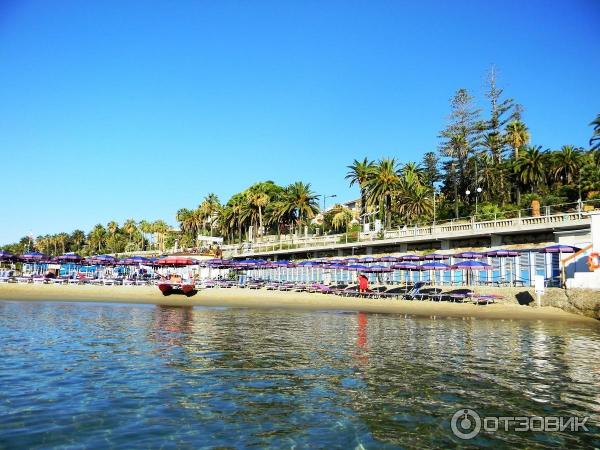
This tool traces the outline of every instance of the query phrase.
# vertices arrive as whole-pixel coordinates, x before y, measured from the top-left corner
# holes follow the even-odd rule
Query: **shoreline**
[[[567,312],[551,306],[536,307],[520,305],[504,301],[496,304],[483,305],[392,299],[365,299],[313,293],[270,291],[233,288],[226,289],[216,288],[201,290],[194,296],[189,298],[182,295],[163,296],[156,286],[83,286],[4,284],[0,286],[0,301],[116,303],[161,305],[168,306],[195,306],[270,309],[287,309],[321,311],[357,311],[390,314],[405,314],[426,317],[471,317],[485,319],[526,320],[544,320],[598,323],[595,319]]]

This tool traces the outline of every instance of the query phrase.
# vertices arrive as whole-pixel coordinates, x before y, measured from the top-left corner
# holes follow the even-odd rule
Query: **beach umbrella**
[[[400,258],[395,256],[382,256],[384,257],[380,257],[379,260],[381,262],[396,262],[400,261]]]
[[[451,270],[467,270],[467,284],[469,284],[469,278],[468,274],[476,270],[492,270],[492,266],[483,262],[474,260],[466,260],[457,263],[451,266]]]
[[[403,255],[400,257],[401,261],[418,261],[422,259],[419,255],[411,254],[406,254],[408,255]]]
[[[82,262],[84,258],[79,255],[75,253],[71,252],[72,253],[66,253],[57,257],[57,261],[61,263],[78,263]]]
[[[140,256],[133,256],[122,259],[119,263],[123,265],[149,265],[151,261],[147,258]]]
[[[103,254],[101,255],[95,255],[91,257],[86,259],[86,263],[92,264],[103,265],[112,265],[116,263],[118,259],[111,255]]]
[[[418,269],[418,270],[425,271],[430,271],[430,281],[432,278],[435,282],[435,276],[434,271],[441,270],[450,270],[450,266],[446,264],[442,263],[438,261],[432,261],[420,265]]]
[[[425,260],[432,261],[441,260],[445,260],[450,258],[450,255],[447,255],[435,253],[431,253],[431,254],[424,255],[422,259]]]
[[[24,262],[33,263],[38,262],[49,259],[48,256],[42,253],[38,252],[28,252],[20,256],[20,259]]]
[[[347,263],[357,263],[359,260],[359,258],[355,257],[349,257],[351,258],[346,258],[343,260]]]
[[[346,270],[355,271],[363,271],[369,267],[361,264],[351,264],[351,265],[344,266]]]
[[[579,252],[580,248],[568,245],[562,244],[557,244],[546,247],[540,251],[543,253],[555,253],[559,255],[559,268],[561,272],[561,278],[563,285],[565,281],[565,269],[562,263],[562,254],[567,253],[569,254]]]
[[[15,259],[15,255],[7,251],[1,250],[0,251],[0,261],[12,261]]]
[[[502,268],[504,267],[504,258],[509,257],[515,257],[520,256],[520,252],[512,250],[503,249],[494,250],[485,252],[485,256],[491,257],[500,258],[500,273],[501,281],[504,281],[504,276]],[[513,269],[514,267],[511,261],[510,276],[510,280],[512,283],[513,275]]]
[[[368,263],[372,263],[378,261],[378,258],[367,256],[368,257],[363,257],[358,260],[358,263],[363,264]]]
[[[370,266],[363,270],[365,272],[370,273],[374,273],[391,272],[392,269],[389,267],[381,265],[372,265],[374,266]]]
[[[156,262],[157,265],[166,266],[180,266],[178,267],[193,265],[197,263],[194,259],[187,257],[171,255],[166,257],[159,258]]]
[[[558,254],[567,253],[574,253],[580,250],[579,248],[572,246],[561,244],[555,244],[557,245],[548,246],[541,250],[542,253],[560,253]]]
[[[467,259],[480,259],[486,256],[482,253],[469,251],[459,253],[453,255],[454,258]]]
[[[520,255],[520,252],[511,250],[506,250],[502,249],[500,250],[496,250],[485,252],[485,256],[492,257],[515,257]]]
[[[406,261],[402,261],[391,266],[391,269],[401,271],[407,271],[407,272],[420,270],[419,269],[419,265],[413,262]],[[408,276],[405,276],[405,284],[407,287],[408,283]]]
[[[440,262],[434,261],[435,262],[431,262],[425,263],[419,266],[418,267],[419,270],[449,270],[452,268],[448,265]]]

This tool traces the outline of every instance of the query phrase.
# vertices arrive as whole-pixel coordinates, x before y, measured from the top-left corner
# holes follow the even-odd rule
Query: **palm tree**
[[[138,230],[136,222],[132,219],[129,219],[124,222],[122,229],[128,236],[128,244],[132,244],[131,243],[133,239],[133,236]]]
[[[310,183],[296,182],[287,187],[283,200],[284,204],[284,209],[294,215],[297,224],[299,227],[303,220],[311,219],[319,212],[318,200],[318,196],[311,190]]]
[[[506,126],[505,136],[504,137],[506,142],[513,150],[513,157],[518,160],[519,157],[519,150],[529,142],[530,137],[527,126],[523,122],[515,120]]]
[[[141,231],[141,244],[140,248],[141,250],[145,249],[143,247],[146,235],[151,235],[153,232],[153,228],[152,223],[146,220],[142,220],[139,224],[139,231]]]
[[[205,229],[204,224],[208,222],[211,232],[211,236],[215,217],[220,209],[221,209],[221,205],[217,195],[213,193],[209,193],[204,199],[200,205],[200,209],[202,212],[203,220],[203,224],[202,228]]]
[[[97,224],[88,235],[88,243],[92,251],[97,251],[98,253],[102,253],[104,242],[106,235],[106,230],[101,224]]]
[[[554,178],[557,180],[563,179],[566,183],[568,185],[572,184],[581,167],[583,161],[581,151],[573,146],[571,145],[566,145],[561,147],[560,151],[552,153],[553,171]]]
[[[519,150],[529,142],[530,137],[528,129],[524,123],[519,120],[515,120],[506,126],[504,138],[506,143],[513,149],[513,157],[516,163],[519,157]],[[518,182],[516,184],[516,200],[517,204],[520,203],[520,190]]]
[[[600,148],[600,114],[598,114],[596,118],[589,124],[594,127],[594,130],[589,142],[590,145],[592,150],[599,150]]]
[[[85,241],[85,233],[81,230],[75,230],[70,234],[70,239],[74,246],[74,251],[79,251],[82,247]]]
[[[515,162],[515,172],[519,179],[525,186],[529,186],[531,188],[531,192],[534,193],[536,189],[542,181],[544,181],[546,173],[546,161],[547,153],[541,150],[541,146],[531,146],[526,148]]]
[[[159,251],[164,252],[165,235],[169,232],[170,228],[166,222],[162,220],[157,220],[151,224],[151,229],[155,236],[155,240],[158,245]]]
[[[383,158],[369,170],[369,177],[365,185],[366,189],[367,204],[370,206],[375,206],[379,207],[380,217],[384,219],[384,228],[391,227],[392,207],[392,200],[399,186],[400,178],[398,172],[396,160],[393,158]]]
[[[355,159],[351,165],[347,166],[349,170],[345,177],[349,182],[351,187],[355,184],[359,185],[361,200],[361,218],[366,214],[366,195],[365,188],[370,172],[375,165],[365,157],[363,161],[359,161]]]

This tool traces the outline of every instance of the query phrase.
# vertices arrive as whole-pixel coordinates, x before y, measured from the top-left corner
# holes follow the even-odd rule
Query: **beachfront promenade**
[[[556,232],[574,230],[589,230],[591,220],[589,212],[577,211],[528,217],[520,217],[482,221],[446,221],[424,226],[403,227],[398,229],[379,232],[357,233],[355,239],[350,239],[347,234],[338,234],[321,236],[295,235],[267,236],[250,243],[226,245],[222,248],[224,257],[284,256],[333,252],[339,256],[353,254],[367,254],[376,253],[378,247],[385,247],[386,252],[391,247],[397,247],[398,252],[407,251],[410,244],[421,244],[432,243],[432,248],[453,249],[453,242],[476,241],[487,240],[486,246],[493,247],[514,242],[509,238],[516,235],[546,235]]]

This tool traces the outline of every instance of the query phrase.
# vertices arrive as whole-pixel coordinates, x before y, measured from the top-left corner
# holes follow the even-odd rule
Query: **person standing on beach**
[[[368,288],[368,281],[367,277],[363,274],[361,273],[358,278],[358,283],[359,291],[360,293],[364,293],[367,292]]]

